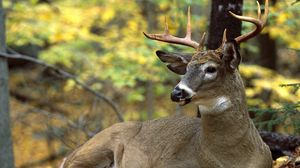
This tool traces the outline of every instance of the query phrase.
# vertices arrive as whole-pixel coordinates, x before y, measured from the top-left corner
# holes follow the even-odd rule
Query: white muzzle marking
[[[184,83],[180,82],[178,85],[178,88],[186,91],[189,95],[188,99],[189,98],[190,98],[196,94],[195,92]]]

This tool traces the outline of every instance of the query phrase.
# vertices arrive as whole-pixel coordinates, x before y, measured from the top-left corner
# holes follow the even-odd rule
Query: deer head
[[[170,35],[168,29],[168,25],[166,24],[164,34],[150,34],[144,33],[145,36],[150,39],[170,43],[179,44],[191,47],[195,49],[195,53],[191,54],[170,53],[162,51],[157,51],[156,53],[160,60],[165,63],[170,70],[178,74],[183,76],[181,80],[174,89],[171,94],[171,99],[176,102],[180,102],[182,106],[192,101],[196,102],[199,100],[209,99],[216,95],[221,95],[214,92],[224,92],[227,90],[224,86],[227,82],[226,80],[240,79],[238,71],[238,67],[241,61],[241,57],[238,50],[238,44],[251,38],[260,33],[265,26],[268,13],[268,0],[266,0],[265,5],[266,6],[264,16],[261,18],[261,11],[259,3],[257,1],[258,9],[258,17],[257,19],[245,16],[240,16],[230,12],[232,16],[240,20],[252,23],[256,26],[254,30],[246,34],[239,36],[232,40],[226,40],[226,28],[224,31],[222,44],[217,50],[204,50],[205,33],[203,33],[200,43],[196,42],[191,39],[190,10],[188,8],[188,13],[187,32],[185,37],[181,38]],[[230,106],[226,98],[222,97],[215,103],[221,103],[224,108]],[[243,90],[242,82],[234,82],[239,84]]]

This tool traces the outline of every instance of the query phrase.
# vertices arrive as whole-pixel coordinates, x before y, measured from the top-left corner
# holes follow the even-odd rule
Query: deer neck
[[[218,92],[218,96],[216,96],[207,102],[203,102],[198,104],[201,115],[201,125],[202,129],[201,138],[201,143],[206,144],[206,142],[210,146],[222,146],[226,146],[230,147],[242,141],[245,136],[249,131],[252,122],[249,117],[247,109],[246,104],[245,92],[242,80],[238,72],[236,72],[231,76],[227,79]]]

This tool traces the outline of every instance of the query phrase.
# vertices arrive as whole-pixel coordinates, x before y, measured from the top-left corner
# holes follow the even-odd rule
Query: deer
[[[171,93],[171,100],[182,105],[194,102],[198,107],[202,117],[172,116],[143,122],[135,121],[118,123],[100,132],[66,157],[61,167],[66,168],[272,168],[272,159],[269,147],[264,143],[248,113],[244,85],[238,69],[241,59],[238,48],[239,44],[259,34],[263,29],[267,21],[268,11],[268,0],[265,0],[265,11],[262,18],[261,14],[260,5],[257,1],[258,9],[258,18],[237,15],[231,12],[232,16],[242,21],[250,22],[255,25],[255,29],[232,40],[227,40],[225,29],[221,46],[215,50],[204,50],[205,32],[199,43],[191,39],[190,10],[188,10],[187,32],[183,39],[169,34],[167,24],[163,34],[143,34],[149,39],[191,47],[195,49],[195,53],[191,54],[172,53],[158,50],[156,54],[162,62],[166,63],[168,68],[173,72],[183,76]]]

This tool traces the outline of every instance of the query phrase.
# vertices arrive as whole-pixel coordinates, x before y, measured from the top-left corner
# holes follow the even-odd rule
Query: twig
[[[54,137],[58,139],[68,148],[74,150],[79,144],[77,143],[79,142],[69,138],[67,142],[65,138],[65,131],[68,131],[69,128],[81,131],[89,138],[91,138],[98,132],[93,132],[86,128],[86,125],[82,126],[74,121],[69,119],[63,114],[62,113],[50,112],[46,110],[39,108],[37,108],[31,105],[27,104],[21,104],[25,107],[30,109],[26,111],[18,114],[14,119],[16,119],[18,123],[19,122],[26,125],[27,126],[33,123],[29,123],[24,120],[25,116],[27,116],[30,114],[38,114],[43,116],[46,117],[47,122],[46,123],[47,128]],[[61,121],[67,125],[65,128],[68,128],[65,130],[61,130],[64,131],[61,133],[54,131],[52,124],[50,122],[52,119]],[[46,122],[41,121],[44,123]]]
[[[295,5],[296,3],[300,2],[300,0],[297,0],[293,2],[292,1],[291,5]]]
[[[58,106],[52,103],[51,103],[44,99],[33,97],[32,97],[29,95],[20,93],[15,90],[10,90],[9,94],[13,97],[20,102],[25,103],[31,103],[35,104],[36,107],[43,108],[47,108],[51,111],[54,111],[63,114],[68,114],[68,110],[65,110]]]
[[[110,99],[101,93],[97,92],[84,83],[79,80],[76,76],[47,63],[38,59],[25,55],[17,53],[17,52],[9,48],[6,49],[13,54],[11,54],[3,52],[0,52],[0,57],[4,57],[10,59],[20,59],[32,62],[53,70],[58,74],[67,79],[69,79],[73,80],[76,84],[80,86],[84,89],[92,94],[97,97],[104,100],[106,103],[110,105],[115,112],[119,120],[119,121],[123,122],[124,120],[121,112],[118,106]]]
[[[300,88],[300,83],[294,83],[290,84],[281,84],[280,87],[294,87],[294,93],[296,93]]]
[[[291,86],[296,87],[300,87],[300,83],[294,83],[290,84],[280,84],[281,87],[286,87]]]

